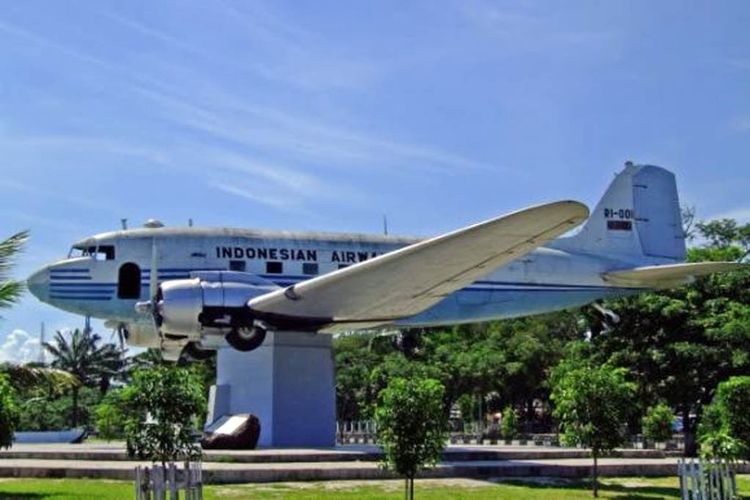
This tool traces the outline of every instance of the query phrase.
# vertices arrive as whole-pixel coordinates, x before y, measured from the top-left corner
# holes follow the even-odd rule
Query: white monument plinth
[[[269,332],[263,344],[252,352],[240,352],[230,348],[219,349],[217,353],[217,384],[211,388],[209,400],[208,425],[224,415],[247,413],[255,414],[260,421],[261,429],[258,445],[266,447],[329,447],[335,445],[335,424],[336,420],[334,364],[331,335],[300,332]]]

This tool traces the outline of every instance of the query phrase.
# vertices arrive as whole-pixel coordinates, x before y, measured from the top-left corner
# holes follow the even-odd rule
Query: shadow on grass
[[[638,485],[628,485],[613,483],[603,483],[599,482],[599,493],[610,492],[610,498],[614,498],[622,500],[629,499],[670,498],[681,498],[681,492],[679,488],[666,486]],[[590,481],[585,480],[558,482],[541,482],[517,480],[507,479],[509,480],[503,480],[501,484],[510,484],[531,489],[560,489],[591,490],[591,485]]]
[[[45,499],[52,498],[59,495],[54,493],[50,494],[38,493],[11,493],[0,491],[0,500],[18,500]]]

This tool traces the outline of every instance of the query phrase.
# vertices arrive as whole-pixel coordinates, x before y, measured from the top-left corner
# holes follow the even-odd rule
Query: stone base
[[[269,332],[262,346],[251,352],[240,352],[230,348],[219,349],[217,355],[217,384],[210,389],[207,424],[224,415],[249,413],[259,417],[261,430],[258,445],[265,447],[330,447],[335,445],[335,386],[332,335],[285,331],[281,332]]]

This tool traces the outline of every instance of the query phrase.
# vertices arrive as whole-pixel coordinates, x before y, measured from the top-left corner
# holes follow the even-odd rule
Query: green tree
[[[428,465],[435,464],[440,458],[447,439],[447,422],[443,408],[444,387],[439,381],[431,379],[409,378],[394,378],[379,394],[375,415],[378,443],[383,449],[385,466],[393,469],[405,478],[405,496],[412,500],[414,496],[414,479],[419,470]]]
[[[0,374],[0,447],[8,448],[12,445],[14,433],[19,421],[20,416],[20,412],[16,403],[14,391],[7,375]]]
[[[0,363],[0,373],[7,376],[13,388],[20,410],[19,430],[33,431],[59,430],[64,428],[64,408],[55,408],[55,399],[71,389],[81,384],[76,377],[62,370],[40,366],[32,363],[23,365],[18,365],[10,363]]]
[[[649,408],[644,416],[642,421],[643,433],[646,439],[656,442],[664,442],[672,438],[673,432],[672,426],[674,421],[674,415],[670,407],[663,403],[660,403]]]
[[[518,420],[515,411],[512,406],[508,406],[502,411],[501,431],[502,437],[506,440],[510,440],[516,438],[520,433]]]
[[[391,346],[381,341],[376,334],[363,334],[342,336],[334,340],[334,351],[336,371],[336,402],[338,419],[347,421],[358,420],[369,417],[369,410],[377,394],[370,381],[370,375],[372,371],[383,359],[386,352],[393,352]]]
[[[566,342],[580,337],[579,318],[575,312],[564,311],[535,317],[408,332],[404,335],[361,334],[340,337],[334,341],[337,373],[337,413],[340,419],[349,420],[367,418],[379,391],[383,389],[391,378],[416,376],[437,379],[445,386],[444,409],[446,413],[460,400],[464,418],[468,420],[480,419],[489,411],[499,411],[509,404],[521,410],[518,414],[529,426],[540,416],[539,425],[551,426],[549,412],[539,412],[533,403],[541,401],[546,410],[550,390],[547,380],[550,370],[561,358]],[[407,354],[403,352],[404,342],[415,345]]]
[[[28,232],[24,231],[16,234],[1,242],[0,243],[0,308],[8,308],[17,301],[24,289],[24,282],[11,279],[9,274],[14,264],[14,258],[22,249],[24,244],[28,238]]]
[[[631,379],[638,385],[634,405],[639,411],[631,422],[631,431],[635,430],[645,409],[663,400],[682,417],[686,455],[694,455],[696,450],[695,434],[705,406],[710,403],[720,382],[732,376],[750,374],[750,291],[750,272],[738,271],[707,276],[688,286],[609,301],[605,304],[620,316],[621,320],[593,339],[592,358],[594,363],[608,363],[627,368]],[[750,225],[739,226],[732,220],[697,223],[696,236],[706,243],[688,250],[688,261],[722,260],[739,261],[746,258],[750,249]]]
[[[598,458],[603,454],[610,452],[624,442],[625,436],[623,430],[626,417],[631,407],[635,388],[634,384],[626,380],[627,370],[606,365],[596,367],[585,367],[566,370],[557,376],[558,384],[553,388],[552,398],[556,406],[554,414],[561,424],[563,431],[563,440],[570,445],[582,445],[591,449],[594,464],[593,471],[593,495],[598,497]]]
[[[80,382],[81,386],[98,387],[103,395],[109,387],[111,379],[119,374],[123,370],[125,363],[122,350],[115,345],[110,343],[99,345],[100,336],[89,331],[76,329],[70,335],[69,339],[60,331],[56,332],[53,342],[44,343],[44,347],[53,357],[51,366],[74,375]],[[73,386],[71,390],[72,398],[72,426],[76,427],[79,423],[79,398],[80,386]]]
[[[206,403],[200,378],[196,373],[188,369],[171,365],[166,365],[138,371],[134,373],[132,382],[121,390],[119,409],[124,416],[124,425],[129,455],[163,463],[184,459],[195,459],[200,457],[201,449],[194,439],[193,434],[196,429],[196,418],[203,410]]]

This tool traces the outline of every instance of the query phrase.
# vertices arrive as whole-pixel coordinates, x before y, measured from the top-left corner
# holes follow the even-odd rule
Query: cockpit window
[[[83,249],[73,246],[70,250],[68,256],[68,258],[76,258],[81,257],[85,254],[83,254]]]
[[[73,246],[68,254],[68,258],[83,257],[89,256],[97,260],[115,260],[115,247],[112,245],[100,245],[98,246]]]

